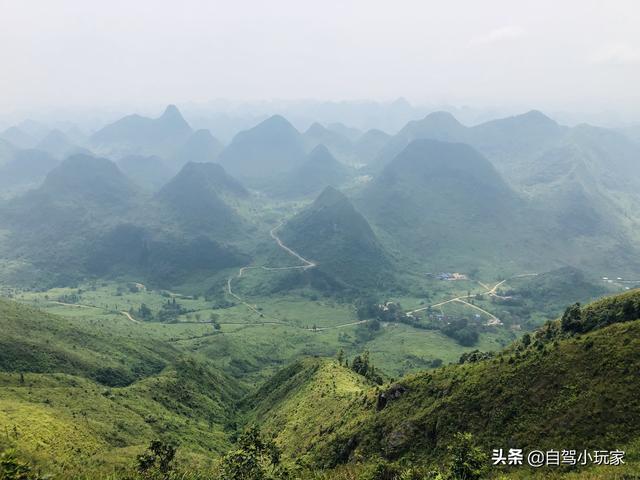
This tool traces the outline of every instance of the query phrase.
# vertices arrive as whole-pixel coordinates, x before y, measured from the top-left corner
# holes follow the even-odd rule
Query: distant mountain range
[[[436,112],[406,125],[394,136],[378,130],[363,132],[338,124],[313,124],[302,134],[281,116],[274,116],[235,136],[225,147],[207,130],[193,130],[173,105],[156,119],[130,115],[96,132],[87,144],[98,151],[109,151],[118,166],[94,159],[60,130],[18,127],[5,131],[0,139],[0,183],[7,198],[36,187],[47,177],[40,188],[5,205],[8,212],[17,209],[27,216],[26,208],[47,212],[58,207],[59,211],[41,219],[45,226],[53,217],[62,221],[51,229],[58,232],[61,225],[102,225],[97,231],[112,229],[121,210],[125,221],[170,236],[186,232],[194,237],[198,231],[217,242],[234,242],[248,224],[236,202],[251,202],[252,197],[238,181],[279,201],[314,198],[329,186],[342,189],[355,204],[335,203],[371,225],[378,245],[407,268],[450,269],[498,268],[506,273],[523,270],[544,270],[568,265],[596,272],[609,269],[632,273],[639,266],[640,216],[634,207],[640,200],[640,147],[626,133],[583,125],[571,128],[561,125],[537,111],[466,127],[447,112]],[[37,225],[10,215],[29,237],[26,224],[38,231]],[[35,144],[36,149],[23,149],[6,140],[12,138],[21,145]],[[108,194],[99,204],[89,199],[101,193]],[[69,155],[76,159],[59,165]],[[344,271],[336,276],[348,279]],[[86,155],[73,157],[78,150]]]

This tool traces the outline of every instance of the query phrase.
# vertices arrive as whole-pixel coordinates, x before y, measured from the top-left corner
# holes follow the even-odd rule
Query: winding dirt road
[[[283,221],[270,231],[270,236],[275,240],[279,247],[283,249],[288,253],[296,258],[305,264],[305,265],[294,267],[281,267],[278,269],[295,268],[300,268],[304,270],[318,266],[312,261],[308,260],[284,244],[275,232],[283,225]]]
[[[291,270],[295,269],[304,270],[311,269],[318,265],[314,262],[307,259],[283,243],[276,232],[285,222],[281,222],[270,230],[270,235],[281,249],[285,251],[290,255],[298,259],[303,265],[283,267],[252,266],[248,265],[240,268],[235,278],[241,278],[246,271],[252,269],[260,269],[268,271]],[[469,298],[475,298],[477,294],[470,294],[456,297],[431,305],[406,312],[408,316],[432,308],[436,308],[449,303],[457,302],[481,312],[490,318],[486,325],[499,325],[502,323],[499,318],[490,312],[482,308],[467,301]],[[497,283],[492,287],[478,281],[478,283],[486,290],[480,294],[499,297],[496,293],[497,289],[510,279],[538,275],[534,273],[527,273],[513,276]],[[264,315],[255,306],[248,303],[232,291],[232,281],[235,276],[230,276],[227,281],[227,290],[229,294],[244,305],[249,309],[264,318]],[[320,331],[345,327],[365,323],[369,320],[362,320],[360,321],[326,327],[307,328],[304,330],[313,331]]]
[[[269,271],[292,270],[305,270],[316,267],[316,263],[305,258],[283,243],[276,232],[285,222],[280,222],[278,225],[270,230],[270,235],[281,249],[301,261],[304,265],[284,267],[251,266],[247,265],[239,269],[238,273],[234,278],[241,278],[245,271],[252,269],[261,269]],[[227,290],[228,294],[236,299],[253,312],[263,317],[265,316],[255,306],[248,303],[233,291],[232,286],[233,275],[227,279]]]

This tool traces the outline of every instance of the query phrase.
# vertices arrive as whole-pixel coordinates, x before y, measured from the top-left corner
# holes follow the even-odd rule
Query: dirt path
[[[130,313],[126,311],[119,312],[132,322],[137,324],[141,323],[141,322],[132,317]]]
[[[305,258],[284,244],[275,232],[283,225],[283,222],[280,223],[270,231],[270,236],[275,240],[278,245],[288,253],[296,258],[306,265],[295,267],[281,267],[284,268],[298,268],[307,269],[315,267],[317,264]]]
[[[369,321],[370,320],[364,319],[366,320],[361,320],[359,321],[342,324],[333,326],[323,327],[310,328],[306,328],[307,331],[313,331],[317,332],[327,330],[342,328],[350,326],[358,325],[363,324]]]
[[[278,225],[270,230],[270,235],[281,249],[285,251],[290,255],[301,261],[304,265],[284,267],[250,266],[245,266],[239,269],[238,273],[234,278],[241,278],[245,271],[252,269],[262,269],[268,271],[291,270],[297,269],[306,270],[318,266],[315,262],[308,260],[283,243],[276,233],[277,230],[282,226],[284,222],[280,222]],[[248,303],[233,291],[232,286],[233,275],[227,279],[227,290],[228,294],[236,299],[253,312],[263,317],[265,316],[254,306]]]
[[[52,303],[60,305],[73,307],[84,308],[103,309],[100,307],[98,307],[91,305],[78,304],[68,303],[57,301],[50,301],[50,303]]]
[[[434,304],[407,312],[408,315],[412,315],[419,312],[432,308],[436,308],[452,302],[458,302],[480,311],[487,315],[490,319],[487,325],[498,325],[502,323],[496,316],[484,309],[468,302],[466,299],[475,298],[478,294],[470,294],[456,297]],[[481,285],[486,291],[479,293],[482,295],[487,295],[499,297],[496,293],[497,289],[510,279],[515,278],[521,278],[531,276],[535,276],[538,274],[532,273],[525,274],[519,274],[503,280],[497,283],[492,287],[478,281],[477,283]]]

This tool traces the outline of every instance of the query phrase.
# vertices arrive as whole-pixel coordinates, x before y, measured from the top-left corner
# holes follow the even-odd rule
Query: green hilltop
[[[325,275],[333,282],[337,282],[336,288],[357,291],[369,288],[375,289],[394,284],[390,260],[367,221],[353,206],[349,199],[338,190],[332,187],[326,187],[313,203],[288,221],[281,230],[281,237],[285,243],[313,262],[317,263],[317,267],[306,270],[309,275]]]

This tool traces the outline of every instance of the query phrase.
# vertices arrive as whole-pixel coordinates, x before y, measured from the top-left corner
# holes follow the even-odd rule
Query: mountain
[[[640,156],[640,147],[618,132],[586,125],[580,125],[569,130],[558,144],[537,156],[521,176],[521,189],[536,203],[543,205],[566,226],[567,234],[594,234],[615,236],[626,239],[631,244],[638,241],[635,233],[640,223],[640,217],[631,206],[640,200],[640,166],[637,161]],[[603,238],[600,245],[608,242]]]
[[[4,188],[14,188],[18,186],[34,185],[42,181],[50,171],[54,169],[60,162],[60,160],[43,151],[33,149],[17,150],[10,161],[3,166],[0,166],[0,186]]]
[[[490,121],[471,127],[460,124],[450,113],[444,112],[431,113],[421,120],[410,122],[382,149],[373,163],[374,170],[388,163],[412,141],[418,139],[429,139],[470,144],[491,161],[506,181],[515,188],[533,194],[537,193],[531,187],[537,183],[549,183],[568,173],[581,171],[589,176],[587,181],[618,190],[626,185],[636,189],[639,185],[632,180],[638,177],[639,169],[638,162],[634,161],[640,154],[640,146],[621,133],[611,130],[582,125],[571,128],[562,126],[542,113],[534,110],[524,114]]]
[[[306,155],[304,140],[301,134],[283,117],[276,115],[262,122],[254,128],[238,133],[227,147],[220,154],[217,161],[232,175],[240,179],[255,183],[263,179],[272,178],[301,164]]]
[[[27,119],[15,125],[22,131],[38,141],[42,139],[49,133],[51,129],[46,125],[37,121],[31,119]]]
[[[618,129],[618,131],[628,137],[628,138],[636,143],[640,144],[640,125],[635,124],[637,125],[634,125],[623,128]]]
[[[490,159],[503,174],[507,178],[514,182],[519,182],[522,166],[528,166],[532,156],[557,144],[569,129],[559,124],[539,111],[534,110],[523,114],[501,119],[493,120],[470,128],[470,138],[469,142]]]
[[[355,157],[359,160],[360,163],[369,164],[379,155],[382,150],[388,143],[392,137],[388,134],[378,129],[371,129],[360,136],[355,143],[354,148]]]
[[[185,142],[192,133],[192,129],[184,119],[175,105],[168,105],[160,117],[153,119],[137,115],[130,115],[104,127],[91,136],[90,141],[97,152],[118,156],[129,154],[169,156],[177,148]]]
[[[447,112],[435,112],[427,115],[424,119],[410,122],[394,136],[372,164],[377,167],[382,166],[390,161],[412,141],[418,139],[429,139],[470,144],[489,159],[509,182],[517,184],[522,180],[523,166],[528,166],[532,157],[553,146],[561,139],[568,129],[559,125],[553,120],[538,111],[531,111],[524,114],[490,121],[471,127],[467,127],[458,122],[453,115]]]
[[[167,165],[165,160],[157,156],[127,155],[118,160],[117,164],[119,169],[128,177],[141,186],[152,191],[156,191],[168,181],[173,176],[173,169]]]
[[[318,361],[288,368],[277,374],[264,392],[265,403],[256,400],[249,403],[250,415],[263,419],[267,434],[273,434],[288,459],[303,459],[318,468],[331,468],[356,461],[375,463],[378,458],[415,467],[440,465],[447,457],[447,449],[461,432],[470,432],[483,452],[514,445],[524,449],[558,449],[557,445],[568,444],[577,450],[598,449],[600,445],[613,442],[622,449],[640,440],[640,427],[627,419],[640,416],[639,385],[631,379],[640,365],[640,294],[637,290],[595,302],[585,307],[568,309],[562,320],[550,322],[532,334],[528,334],[501,352],[464,355],[458,365],[451,365],[402,378],[381,387],[368,387],[349,378],[349,370],[335,362],[326,366]],[[594,478],[614,478],[613,468]],[[311,406],[315,401],[318,414]]]
[[[201,163],[214,162],[222,151],[224,147],[220,141],[213,136],[209,130],[199,129],[189,136],[185,143],[178,147],[173,156],[173,163],[180,168],[188,162]]]
[[[391,263],[365,218],[357,211],[347,197],[333,187],[326,187],[313,203],[286,223],[280,232],[283,242],[306,258],[317,263],[317,267],[307,271],[320,273],[341,284],[343,288],[352,290],[371,289],[394,283],[391,271]]]
[[[71,155],[82,154],[89,154],[89,151],[73,144],[65,134],[59,130],[55,129],[47,134],[40,142],[38,142],[35,148],[46,152],[60,159],[64,158]]]
[[[542,169],[542,175],[553,175],[549,183],[517,191],[507,184],[490,161],[469,145],[431,140],[417,140],[408,145],[357,197],[356,205],[385,235],[381,237],[389,249],[392,244],[402,253],[427,268],[439,271],[486,269],[500,268],[503,273],[549,270],[563,266],[571,266],[597,274],[602,271],[620,270],[630,275],[639,263],[634,259],[640,246],[635,231],[637,223],[631,213],[622,209],[615,196],[603,188],[603,184],[582,168],[574,168],[574,159],[564,175],[561,160],[567,159],[566,152],[548,159],[554,168]],[[627,205],[631,204],[631,193],[624,197]],[[577,158],[585,158],[582,150]]]
[[[72,199],[82,200],[78,204],[92,204],[107,208],[111,206],[128,206],[136,194],[134,186],[122,173],[113,162],[107,159],[85,155],[76,155],[66,159],[56,168],[48,174],[42,186],[32,195],[45,196],[54,202]]]
[[[309,153],[306,160],[299,166],[290,172],[283,175],[283,179],[278,186],[271,190],[277,195],[288,197],[296,197],[310,195],[316,195],[326,187],[329,186],[338,187],[346,181],[350,175],[348,168],[334,157],[324,145],[318,145]]]
[[[17,149],[14,145],[4,139],[0,138],[0,166],[4,165],[12,160]]]
[[[304,140],[310,150],[320,145],[324,145],[334,156],[345,161],[350,161],[353,156],[353,144],[348,138],[341,134],[326,128],[315,121],[303,134]]]
[[[546,162],[533,172],[532,176],[538,174],[542,169],[551,168],[558,163],[567,170],[582,170],[589,178],[584,178],[585,181],[591,181],[598,185],[610,190],[624,190],[636,192],[640,186],[640,164],[637,160],[640,155],[640,146],[623,135],[612,130],[585,125],[579,125],[569,130],[557,148],[572,151],[555,164]],[[551,149],[546,152],[552,152],[555,150]],[[536,183],[530,180],[529,184]]]
[[[394,244],[401,244],[435,268],[447,271],[487,262],[491,259],[504,262],[520,254],[519,248],[531,248],[531,240],[523,233],[524,221],[527,217],[525,203],[509,188],[489,161],[468,145],[430,140],[416,140],[407,146],[363,191],[356,200],[356,204],[371,221],[385,232]]]
[[[23,149],[33,148],[36,144],[39,141],[18,127],[16,126],[12,126],[0,133],[0,138],[5,140],[17,147]]]
[[[16,282],[28,282],[36,278],[56,284],[64,283],[83,274],[87,257],[96,240],[114,223],[129,217],[137,202],[137,193],[133,183],[124,176],[112,162],[106,159],[83,155],[77,155],[68,158],[50,172],[40,187],[10,201],[3,207],[2,224],[10,232],[2,249],[2,257],[12,259],[21,259],[21,271],[17,272]]]
[[[228,235],[237,231],[241,222],[234,212],[213,194],[194,187],[200,185],[201,174],[196,172],[194,183],[177,181],[171,184],[155,199],[146,196],[108,159],[79,155],[70,157],[49,173],[42,186],[2,205],[2,227],[9,233],[0,245],[0,257],[16,266],[2,273],[14,283],[25,284],[67,285],[90,276],[112,277],[127,276],[162,285],[173,285],[203,271],[210,272],[245,262],[247,258],[228,244]],[[217,237],[224,237],[225,245],[217,241]],[[230,190],[238,187],[231,182]],[[182,186],[188,190],[183,194]]]
[[[188,230],[198,231],[202,230],[212,231],[221,236],[226,236],[238,230],[243,222],[239,215],[226,203],[225,199],[235,199],[247,197],[248,193],[240,183],[226,173],[221,165],[210,163],[198,163],[188,162],[180,172],[157,193],[156,197],[175,215],[175,219]]]
[[[441,141],[466,143],[467,138],[467,128],[461,124],[449,112],[434,112],[429,114],[424,118],[420,120],[411,121],[390,139],[370,165],[375,169],[382,168],[395,157],[408,145],[414,140],[423,139],[439,140]]]
[[[327,129],[336,133],[344,137],[353,142],[362,135],[362,131],[357,128],[346,125],[340,122],[333,122],[328,124],[327,125]]]

